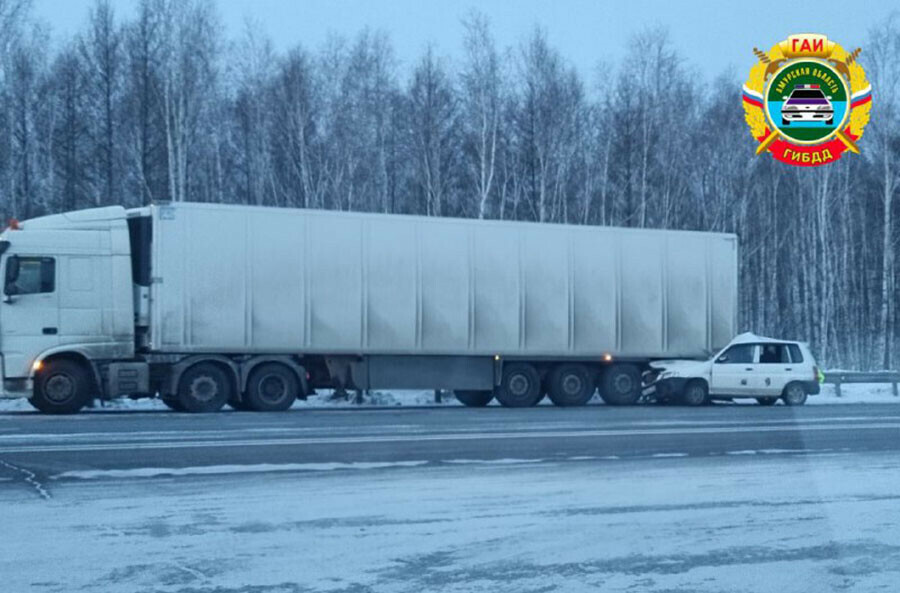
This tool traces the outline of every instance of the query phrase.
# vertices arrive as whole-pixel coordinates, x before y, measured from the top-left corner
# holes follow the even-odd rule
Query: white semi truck
[[[495,397],[504,406],[532,406],[548,394],[557,405],[584,405],[597,389],[608,404],[633,404],[641,395],[641,374],[652,360],[705,357],[730,341],[737,326],[737,239],[731,234],[667,231],[187,203],[174,203],[131,209],[108,207],[47,216],[13,224],[0,237],[3,301],[0,305],[0,347],[4,397],[27,397],[37,409],[52,413],[75,413],[95,398],[158,396],[174,409],[211,413],[226,404],[238,409],[281,410],[321,389],[448,389],[468,406],[484,406]]]

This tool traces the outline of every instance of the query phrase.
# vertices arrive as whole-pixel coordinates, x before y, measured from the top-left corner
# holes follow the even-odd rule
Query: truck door
[[[757,349],[757,344],[735,344],[717,358],[713,365],[710,393],[717,395],[727,395],[740,396],[752,394],[757,387],[756,371]]]
[[[6,256],[3,274],[3,301],[0,305],[0,330],[4,369],[4,376],[12,378],[29,376],[34,357],[58,343],[58,294],[56,288],[56,259],[52,257],[23,255]]]

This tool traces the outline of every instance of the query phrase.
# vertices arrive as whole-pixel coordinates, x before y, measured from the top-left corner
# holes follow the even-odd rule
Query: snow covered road
[[[495,410],[437,409],[298,411],[286,414],[225,414],[205,416],[159,413],[103,413],[56,419],[32,414],[0,415],[0,574],[3,591],[144,593],[417,592],[629,591],[686,592],[894,591],[900,572],[900,412],[895,405],[827,406],[800,409],[723,406],[694,410],[679,408],[619,408]]]
[[[3,535],[0,545],[0,571],[7,591],[216,592],[390,591],[416,593],[423,591],[731,591],[892,591],[900,574],[900,479],[900,461],[891,454],[796,455],[771,453],[730,457],[629,460],[575,460],[523,463],[462,463],[420,467],[336,468],[326,471],[118,479],[58,480],[48,501],[24,489],[0,489]]]

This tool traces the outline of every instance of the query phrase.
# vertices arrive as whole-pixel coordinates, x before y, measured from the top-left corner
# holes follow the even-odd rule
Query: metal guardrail
[[[892,393],[895,397],[899,395],[898,388],[898,383],[900,383],[900,372],[893,371],[858,372],[852,371],[824,371],[825,376],[824,383],[829,384],[834,384],[836,389],[836,396],[842,397],[841,384],[858,384],[862,383],[879,384],[885,384],[890,383],[892,386]]]

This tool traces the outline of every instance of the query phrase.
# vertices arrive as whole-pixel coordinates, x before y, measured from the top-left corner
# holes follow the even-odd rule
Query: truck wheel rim
[[[511,376],[509,383],[509,390],[512,395],[516,397],[522,397],[527,394],[530,386],[530,381],[524,375],[519,374]]]
[[[614,383],[617,392],[621,394],[625,394],[630,393],[633,387],[633,383],[632,379],[629,375],[621,374],[616,377]]]
[[[578,375],[572,374],[564,377],[563,384],[563,390],[568,395],[576,395],[580,393],[583,387],[583,383],[581,379]]]
[[[191,396],[196,400],[206,402],[210,401],[215,398],[218,392],[218,386],[215,380],[208,376],[202,376],[194,379],[191,384],[190,389]]]
[[[44,388],[44,393],[49,400],[59,403],[67,401],[74,395],[75,389],[75,383],[68,375],[62,374],[55,374],[46,381]]]
[[[287,390],[287,386],[282,378],[273,374],[264,376],[260,381],[258,391],[261,398],[268,402],[278,402],[283,398]]]

